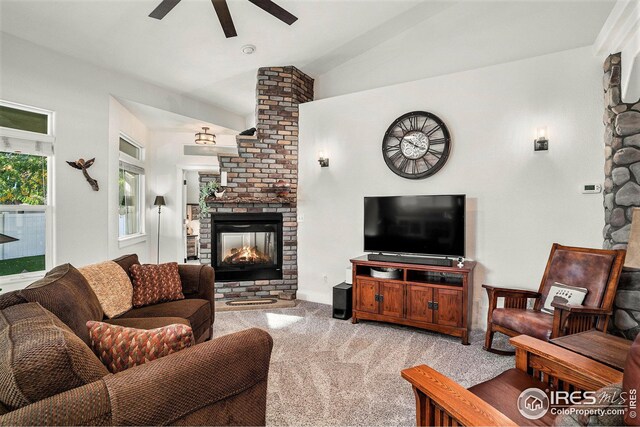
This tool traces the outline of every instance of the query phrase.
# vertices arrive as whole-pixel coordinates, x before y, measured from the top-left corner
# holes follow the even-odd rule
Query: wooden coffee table
[[[623,371],[627,355],[629,351],[632,341],[616,336],[608,334],[595,330],[588,331],[556,338],[549,340],[554,344],[602,363],[621,371]]]

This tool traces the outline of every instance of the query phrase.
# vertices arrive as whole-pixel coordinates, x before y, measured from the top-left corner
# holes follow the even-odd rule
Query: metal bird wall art
[[[93,179],[88,173],[87,169],[93,165],[95,158],[86,161],[81,158],[74,162],[68,160],[67,162],[70,166],[77,169],[82,170],[84,176],[87,181],[91,187],[95,191],[99,191],[99,186],[97,180]]]

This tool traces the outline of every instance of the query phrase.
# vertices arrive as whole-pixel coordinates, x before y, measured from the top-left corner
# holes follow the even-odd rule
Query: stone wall
[[[297,201],[298,175],[298,132],[299,104],[313,100],[313,79],[292,66],[259,68],[257,77],[256,98],[256,122],[257,134],[253,137],[238,137],[238,156],[219,156],[220,170],[227,171],[228,183],[224,197],[220,200],[211,200],[209,204],[211,212],[225,213],[264,212],[281,212],[283,216],[283,279],[216,283],[216,298],[222,299],[275,296],[284,291],[293,293],[297,292]],[[211,216],[201,219],[201,263],[211,264],[212,255],[211,232]],[[287,197],[278,197],[276,185],[280,180],[291,186]],[[210,175],[201,175],[201,183],[218,177]]]
[[[605,226],[603,232],[604,248],[625,249],[628,243],[631,225],[633,207],[640,207],[640,102],[632,103],[624,103],[621,99],[621,57],[620,53],[608,56],[604,64],[604,96],[605,110],[603,119],[605,127],[604,141],[605,145],[605,173],[604,192]],[[613,331],[633,339],[640,330],[640,273],[626,267],[621,277],[615,301]]]

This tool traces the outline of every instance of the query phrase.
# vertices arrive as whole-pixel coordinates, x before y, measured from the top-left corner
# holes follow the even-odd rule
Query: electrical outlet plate
[[[589,194],[597,194],[602,192],[602,185],[598,184],[586,184],[582,186],[582,193]]]

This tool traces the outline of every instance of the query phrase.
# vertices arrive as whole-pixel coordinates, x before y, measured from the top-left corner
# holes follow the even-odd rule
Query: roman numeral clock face
[[[384,136],[382,147],[383,156],[387,165],[395,174],[408,179],[422,179],[434,174],[444,165],[448,158],[450,147],[450,136],[447,127],[438,117],[430,113],[418,111],[405,114],[394,121],[387,130]]]

